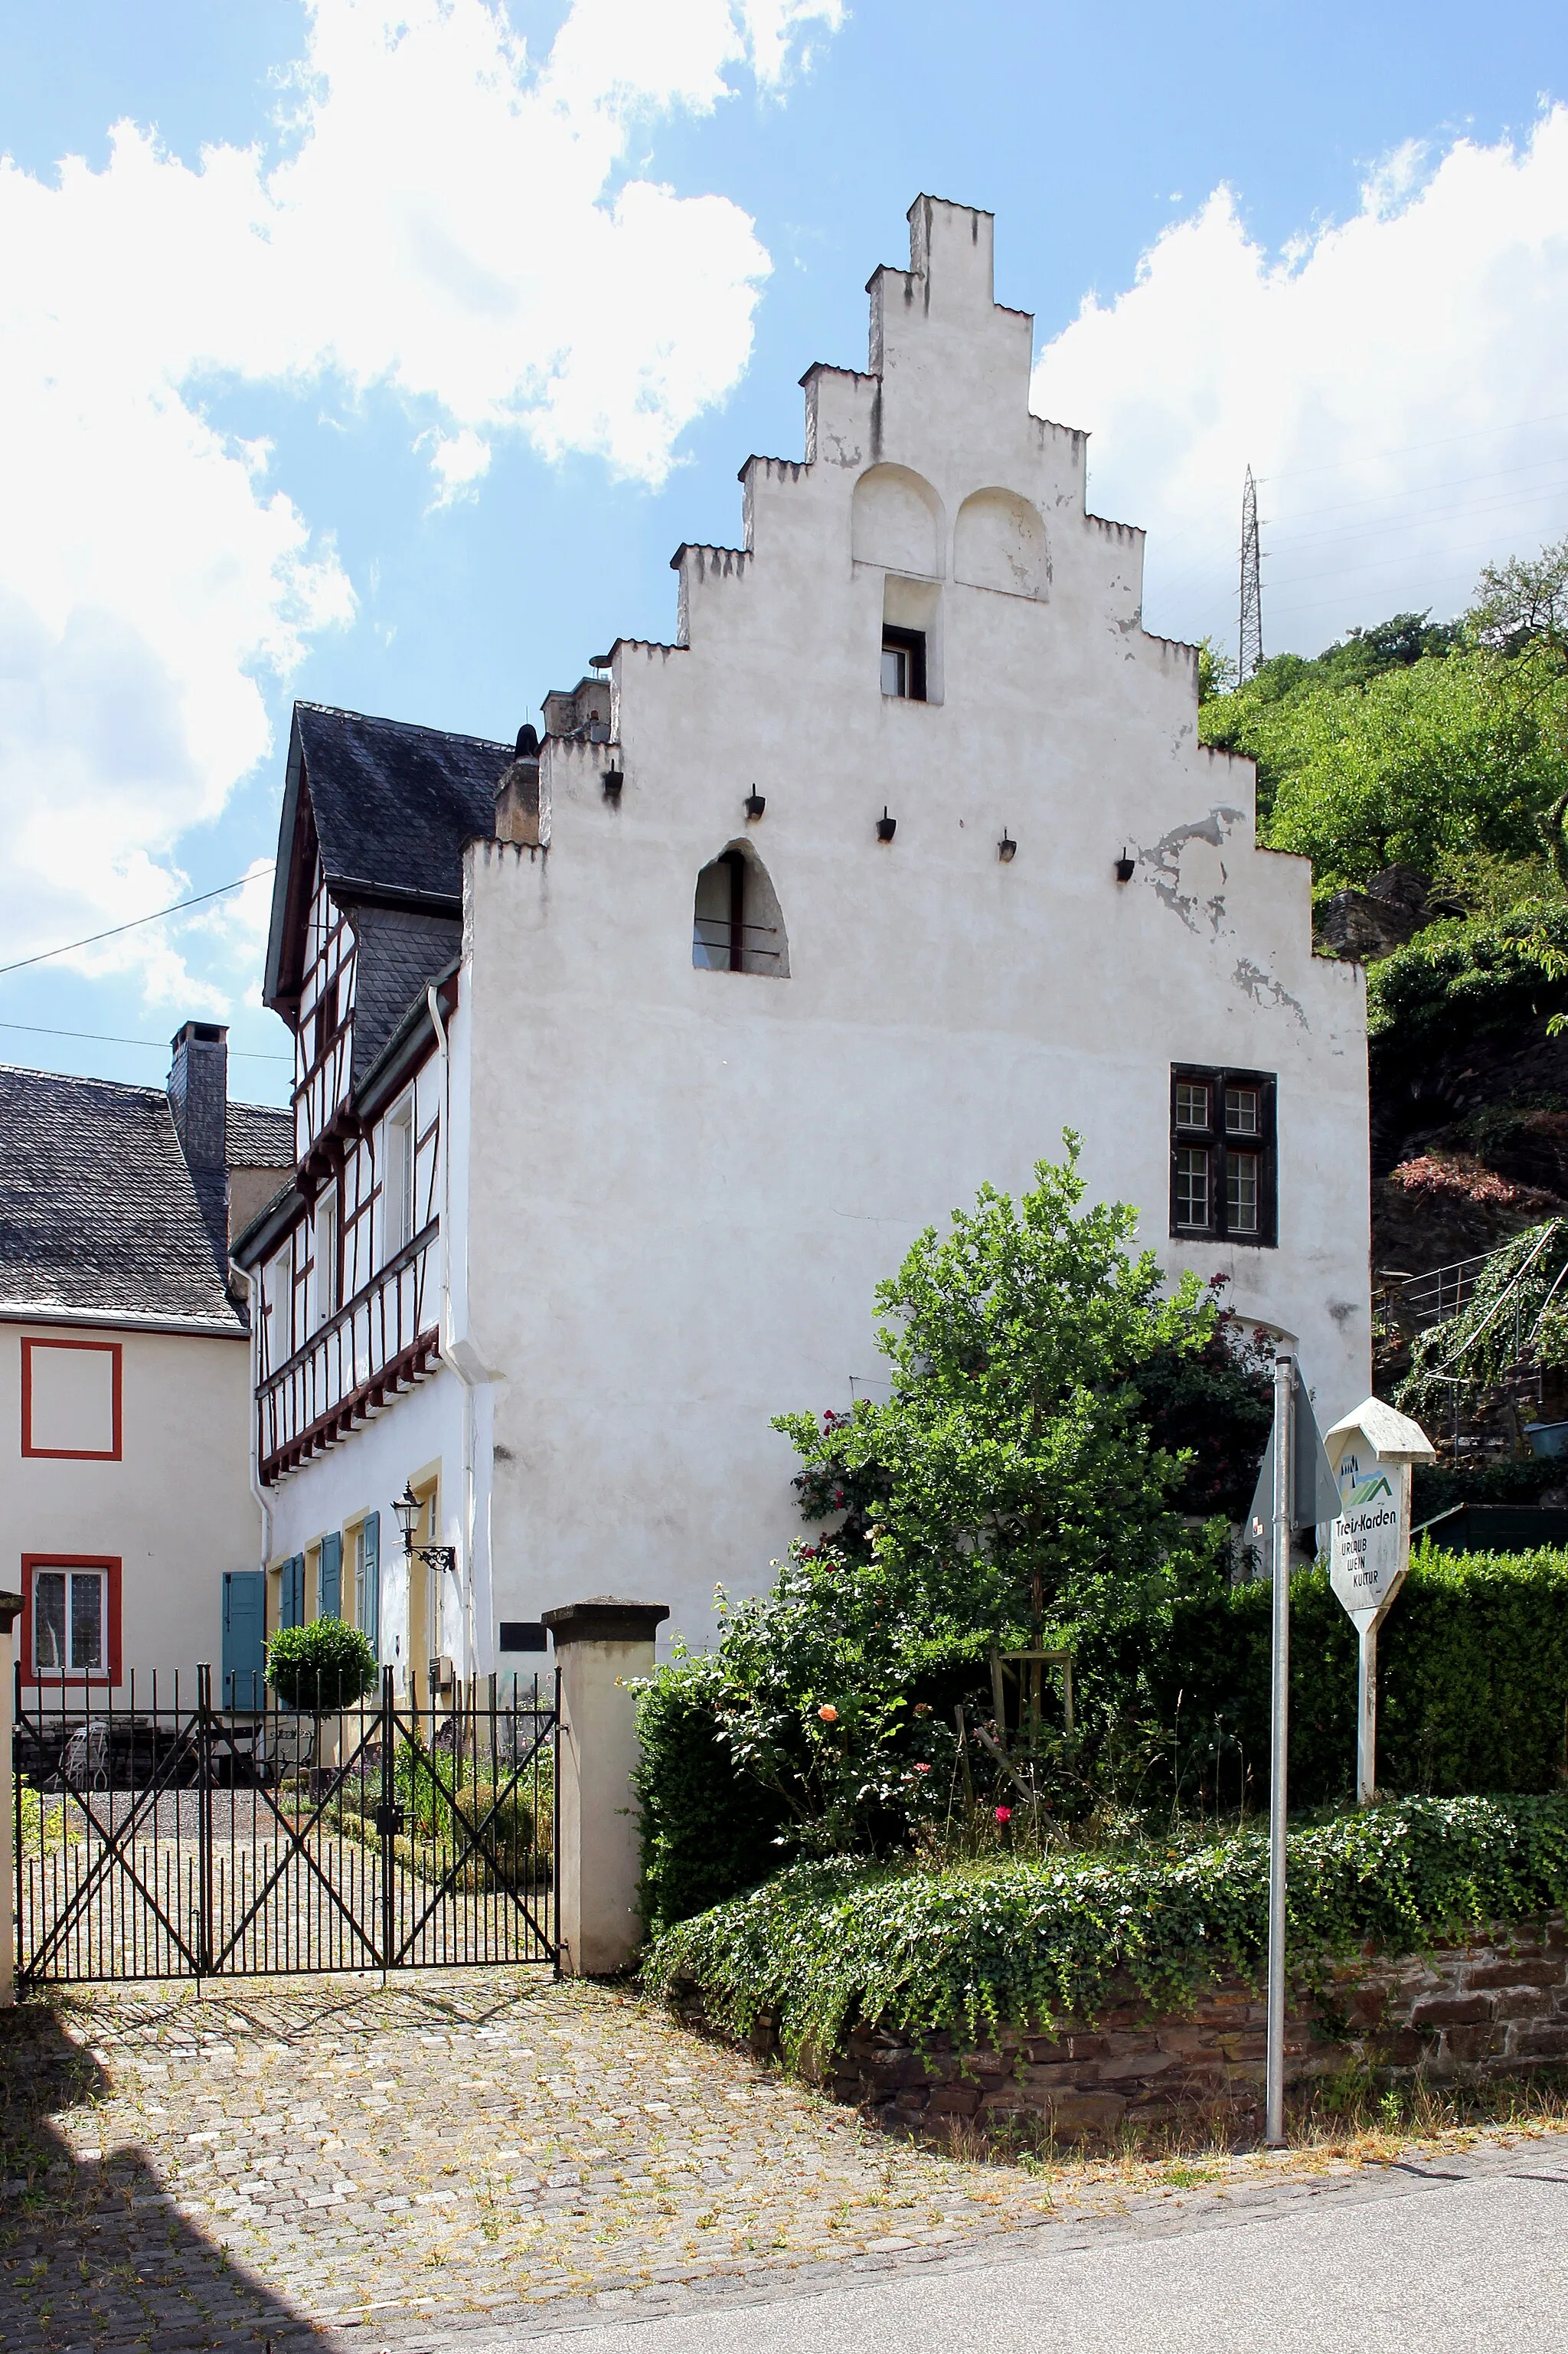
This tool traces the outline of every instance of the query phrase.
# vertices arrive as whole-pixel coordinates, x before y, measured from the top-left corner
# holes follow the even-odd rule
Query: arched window
[[[696,969],[789,978],[789,945],[781,911],[768,875],[748,843],[733,843],[698,875],[694,895],[692,960]]]

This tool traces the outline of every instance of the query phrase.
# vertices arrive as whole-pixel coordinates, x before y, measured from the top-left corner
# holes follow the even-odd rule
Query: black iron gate
[[[131,1681],[123,1703],[88,1702],[68,1690],[25,1694],[18,1680],[14,1748],[16,1960],[19,1983],[247,1975],[557,1960],[556,1797],[558,1683],[475,1681],[426,1698],[397,1695],[388,1668],[377,1700],[318,1714],[284,1709],[263,1689],[255,1707],[216,1706],[208,1667],[182,1699],[179,1679]]]

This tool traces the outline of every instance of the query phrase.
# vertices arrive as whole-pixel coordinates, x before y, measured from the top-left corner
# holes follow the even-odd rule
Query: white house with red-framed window
[[[364,1606],[399,1673],[527,1669],[545,1608],[606,1590],[670,1602],[673,1633],[708,1638],[715,1583],[755,1591],[799,1527],[780,1410],[842,1406],[876,1377],[872,1298],[917,1234],[990,1182],[1015,1193],[1075,1129],[1092,1194],[1132,1202],[1166,1267],[1224,1278],[1242,1317],[1292,1338],[1330,1419],[1370,1386],[1367,1069],[1361,969],[1313,955],[1308,863],[1256,846],[1253,766],[1199,743],[1196,652],[1141,626],[1142,534],[1086,509],[1086,436],[1029,413],[1032,321],[993,302],[991,216],[922,197],[912,210],[910,265],[874,274],[869,366],[808,370],[804,460],[750,459],[743,470],[744,546],[680,548],[674,642],[620,641],[515,746],[301,705],[291,745],[265,992],[296,1039],[297,1179],[237,1246],[257,1298],[254,1447],[270,1515],[270,1616]],[[421,1515],[412,1553],[391,1537],[390,1506],[408,1493]]]
[[[168,1087],[147,1088],[12,1066],[0,1069],[0,1581],[24,1596],[16,1648],[24,1686],[71,1699],[150,1686],[204,1663],[260,1669],[260,1513],[247,1462],[249,1403],[248,1312],[243,1287],[231,1287],[227,1251],[232,1225],[247,1223],[286,1175],[291,1154],[286,1114],[227,1101],[227,1036],[220,1026],[190,1023],[176,1035]]]

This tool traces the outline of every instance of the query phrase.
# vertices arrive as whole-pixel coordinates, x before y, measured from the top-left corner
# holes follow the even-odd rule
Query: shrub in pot
[[[266,1680],[285,1706],[306,1712],[323,1712],[353,1706],[373,1691],[379,1671],[376,1659],[364,1634],[334,1617],[322,1617],[307,1625],[281,1628],[267,1641]]]

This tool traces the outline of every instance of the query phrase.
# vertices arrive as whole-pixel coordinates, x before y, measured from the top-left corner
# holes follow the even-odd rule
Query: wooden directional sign
[[[1412,1464],[1416,1460],[1434,1460],[1435,1451],[1420,1426],[1373,1396],[1327,1433],[1324,1445],[1340,1486],[1342,1512],[1331,1530],[1330,1576],[1333,1590],[1357,1628],[1359,1652],[1357,1756],[1357,1802],[1369,1805],[1375,1791],[1377,1633],[1405,1576],[1409,1556]]]
[[[1375,1620],[1402,1581],[1408,1556],[1408,1522],[1402,1465],[1383,1465],[1374,1458],[1369,1474],[1341,1487],[1342,1516],[1331,1525],[1330,1579],[1335,1595],[1358,1626],[1364,1617]]]

